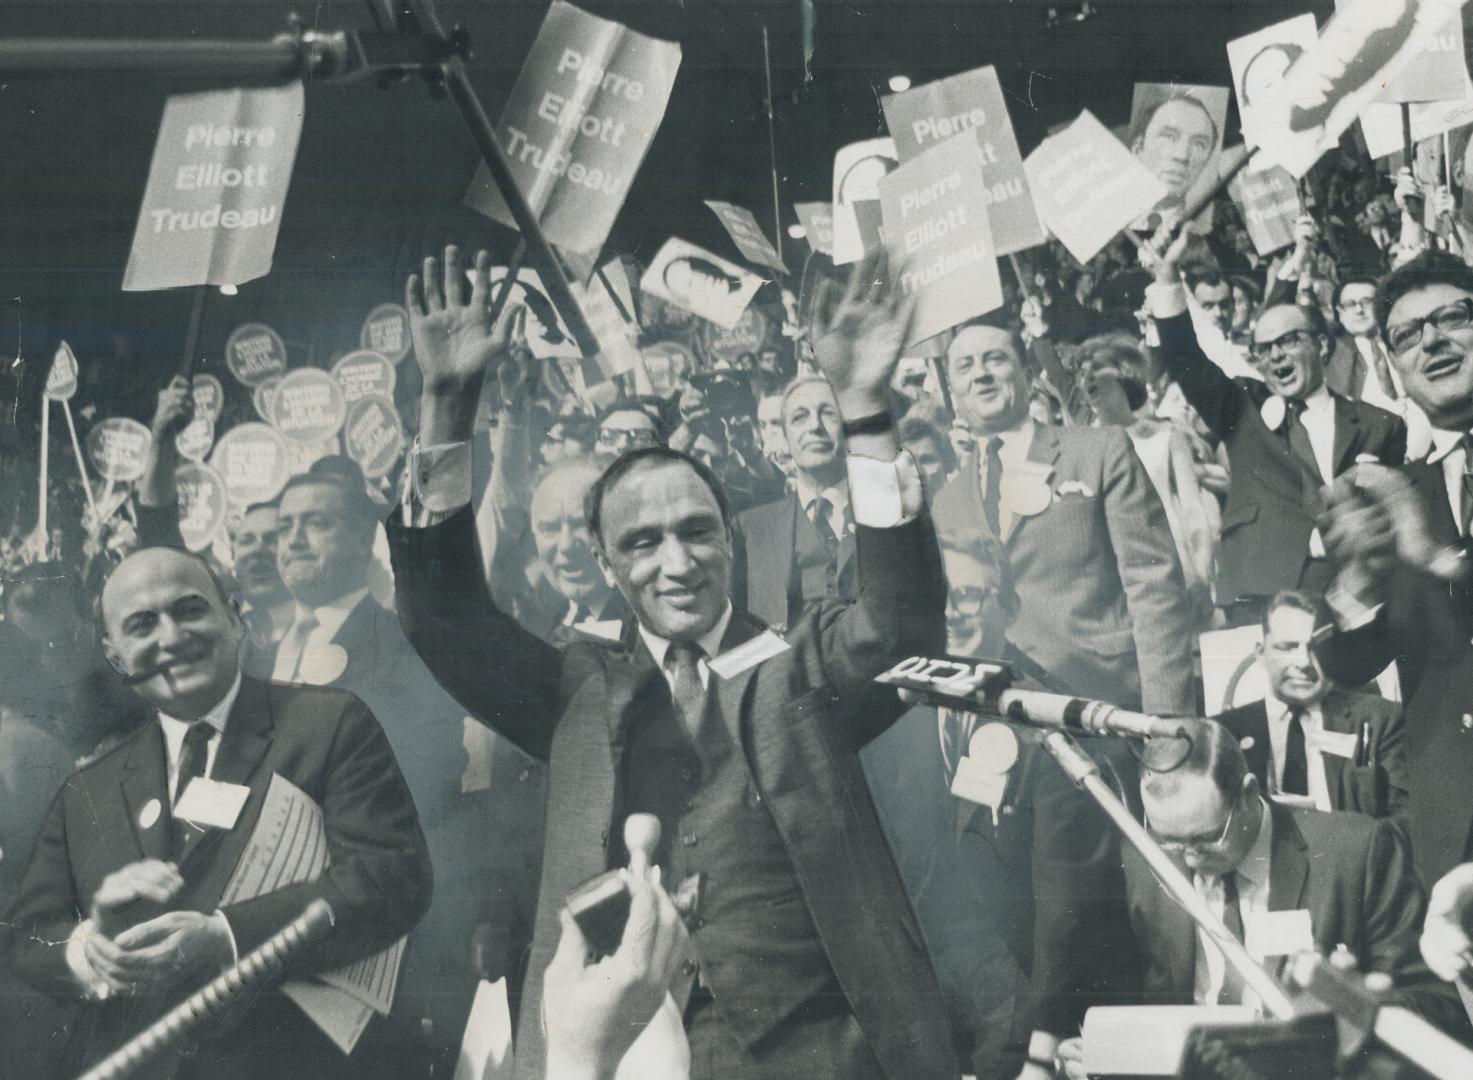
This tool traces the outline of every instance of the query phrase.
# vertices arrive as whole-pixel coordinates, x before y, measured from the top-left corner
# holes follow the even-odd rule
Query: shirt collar
[[[326,604],[313,608],[308,608],[300,604],[296,606],[295,621],[300,621],[308,611],[313,615],[328,638],[333,638],[351,613],[368,594],[369,590],[366,586],[347,593]]]
[[[1261,810],[1261,825],[1257,836],[1246,854],[1235,868],[1236,873],[1260,888],[1266,887],[1270,881],[1272,846],[1272,812],[1267,802],[1260,797],[1259,802]]]
[[[1288,703],[1284,702],[1275,695],[1271,687],[1265,690],[1264,703],[1268,719],[1272,722],[1285,721],[1290,707]],[[1304,706],[1304,723],[1318,723],[1322,713],[1322,701],[1309,706]]]
[[[703,650],[708,661],[719,654],[720,646],[733,615],[733,608],[728,600],[724,613],[710,630],[695,642]],[[663,670],[665,657],[671,645],[670,640],[657,635],[641,624],[638,627],[640,635],[655,661],[656,665]]]
[[[847,481],[842,480],[837,484],[819,490],[800,472],[794,476],[794,485],[801,506],[806,513],[812,509],[814,501],[820,497],[826,498],[834,509],[840,511],[847,507],[849,500]]]
[[[1461,442],[1466,433],[1461,431],[1440,429],[1434,428],[1431,433],[1433,448],[1427,459],[1428,464],[1436,464],[1455,450],[1460,448]]]
[[[1320,385],[1304,399],[1305,413],[1316,413],[1333,408],[1333,401],[1329,389],[1322,380]]]
[[[242,678],[238,670],[230,688],[221,700],[197,720],[206,722],[218,733],[223,734],[228,717],[240,690]],[[169,716],[160,711],[159,716],[162,721],[187,727],[196,721],[183,720]]]

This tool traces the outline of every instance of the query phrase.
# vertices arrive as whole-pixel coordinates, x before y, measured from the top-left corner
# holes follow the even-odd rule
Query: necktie
[[[833,507],[832,501],[821,495],[816,497],[812,505],[812,523],[814,528],[824,545],[831,564],[836,563],[839,539],[833,528],[831,518]]]
[[[1223,922],[1226,927],[1241,944],[1245,939],[1245,931],[1241,911],[1235,871],[1229,871],[1221,877],[1223,896]],[[1241,1004],[1244,983],[1236,968],[1225,960],[1223,985],[1219,998],[1219,1004]]]
[[[693,643],[672,642],[666,654],[665,667],[671,676],[672,697],[679,719],[692,740],[696,739],[704,716],[706,700],[706,692],[701,680],[698,664],[705,656],[704,649]]]
[[[1289,723],[1282,776],[1281,789],[1285,794],[1308,795],[1308,767],[1305,737],[1302,721],[1304,710],[1298,706],[1291,706],[1289,710]]]
[[[1396,388],[1385,353],[1379,341],[1372,339],[1370,345],[1373,367],[1378,381],[1383,391],[1389,400],[1394,401],[1398,400],[1400,395]]]
[[[1291,452],[1309,471],[1309,475],[1315,480],[1316,486],[1324,480],[1317,461],[1309,435],[1301,419],[1307,404],[1301,400],[1286,401],[1287,417],[1285,428],[1288,445]]]
[[[303,613],[282,641],[278,658],[273,674],[276,681],[299,682],[308,637],[319,624],[315,614],[309,611]]]
[[[1460,526],[1462,537],[1468,538],[1473,527],[1473,432],[1462,437],[1461,444],[1464,453],[1462,479]]]
[[[987,441],[986,456],[986,471],[984,495],[984,512],[990,529],[994,536],[1001,536],[1000,518],[1000,493],[1002,466],[1000,451],[1002,440],[1000,436],[993,436]]]
[[[180,753],[178,773],[173,794],[172,802],[176,806],[191,780],[204,776],[209,742],[216,732],[215,728],[206,721],[200,720],[191,724],[186,731]]]

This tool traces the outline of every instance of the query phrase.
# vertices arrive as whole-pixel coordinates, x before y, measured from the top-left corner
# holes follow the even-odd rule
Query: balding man
[[[415,925],[429,904],[432,871],[414,805],[383,731],[362,701],[343,691],[280,686],[241,676],[238,658],[244,628],[236,607],[203,559],[181,550],[155,547],[132,554],[113,571],[102,593],[106,654],[155,714],[115,749],[74,774],[52,805],[14,903],[0,927],[0,959],[43,993],[83,1005],[58,1071],[70,1075],[109,1053],[201,984],[259,945],[319,897],[332,905],[335,923],[324,945],[298,958],[285,973],[295,979],[355,962],[390,945]],[[277,989],[276,979],[250,1005],[240,1022],[223,1032],[199,1031],[136,1075],[153,1078],[363,1077],[407,1075],[414,1065],[394,1049],[383,1021],[373,1020],[352,1054],[347,1056]],[[222,897],[259,817],[268,786],[277,775],[294,784],[320,807],[332,866],[315,881],[287,885],[250,900],[223,904]],[[175,814],[186,792],[205,793],[211,782],[245,798],[228,828]]]

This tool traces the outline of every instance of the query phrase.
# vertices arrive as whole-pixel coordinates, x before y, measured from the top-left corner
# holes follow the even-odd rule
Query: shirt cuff
[[[919,470],[909,452],[903,449],[889,462],[853,453],[846,455],[846,469],[853,517],[856,524],[870,528],[891,528],[915,520],[924,506],[924,492]]]
[[[85,997],[95,1000],[105,999],[108,995],[106,983],[97,979],[84,953],[84,943],[87,937],[96,932],[94,923],[90,918],[80,923],[73,929],[66,942],[64,956],[67,965],[76,980],[78,986]]]
[[[1326,604],[1331,610],[1337,628],[1343,631],[1356,630],[1368,625],[1375,620],[1383,605],[1379,603],[1371,604],[1353,593],[1337,581],[1332,583],[1325,597]]]
[[[416,442],[408,457],[409,483],[405,484],[403,509],[405,525],[409,527],[427,527],[443,521],[471,502],[472,487],[470,444],[464,441],[423,447]]]
[[[1146,288],[1147,308],[1152,317],[1160,319],[1178,316],[1188,311],[1185,290],[1181,284],[1153,282]]]

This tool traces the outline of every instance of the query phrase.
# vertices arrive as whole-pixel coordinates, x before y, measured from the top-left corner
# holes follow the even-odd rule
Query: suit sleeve
[[[1400,704],[1388,703],[1379,730],[1376,753],[1379,764],[1384,768],[1387,778],[1387,811],[1389,816],[1405,825],[1411,789],[1411,781],[1407,759],[1404,712]]]
[[[85,916],[86,901],[77,895],[68,854],[66,818],[67,786],[63,786],[53,799],[33,849],[31,858],[8,914],[0,922],[0,965],[14,971],[38,991],[56,999],[78,999],[83,995],[65,960],[65,948],[68,937]]]
[[[1362,969],[1390,974],[1394,984],[1392,1000],[1416,1013],[1439,1028],[1464,1040],[1473,1034],[1467,1015],[1453,987],[1437,979],[1421,959],[1418,943],[1426,908],[1425,896],[1414,871],[1406,843],[1394,824],[1378,818],[1362,872],[1366,955],[1360,957]]]
[[[1192,676],[1192,612],[1179,560],[1162,504],[1122,430],[1112,429],[1103,466],[1103,497],[1104,513],[1133,630],[1144,707],[1148,712],[1187,716],[1197,711]]]
[[[257,947],[317,897],[326,900],[334,910],[333,931],[324,945],[307,953],[293,966],[293,973],[307,973],[352,962],[380,950],[410,931],[429,907],[433,878],[430,858],[412,798],[381,726],[363,703],[355,699],[346,706],[335,728],[320,800],[330,859],[329,867],[317,880],[294,885],[223,908],[242,956]]]
[[[494,604],[481,568],[471,511],[468,505],[440,524],[419,528],[407,527],[392,518],[386,523],[396,586],[396,605],[405,634],[436,679],[474,718],[498,732],[529,755],[544,762],[550,754],[552,732],[559,715],[563,657],[557,649],[534,636]]]
[[[1183,313],[1157,319],[1156,324],[1160,340],[1158,355],[1165,370],[1178,384],[1186,398],[1209,428],[1220,438],[1227,436],[1236,428],[1247,395],[1222,369],[1204,354],[1198,342],[1188,314]]]

